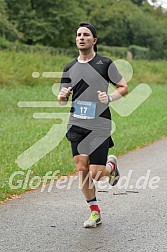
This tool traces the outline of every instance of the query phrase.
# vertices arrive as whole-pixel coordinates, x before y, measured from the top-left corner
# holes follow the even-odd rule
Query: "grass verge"
[[[69,142],[64,137],[59,146],[49,153],[27,170],[22,170],[15,162],[18,156],[24,151],[45,136],[56,122],[55,119],[33,119],[33,113],[38,112],[56,112],[55,108],[19,108],[16,104],[20,101],[55,101],[55,97],[52,91],[53,80],[45,79],[40,79],[34,80],[31,76],[32,71],[61,71],[66,63],[71,59],[67,57],[62,58],[58,56],[52,59],[45,55],[45,60],[41,63],[42,56],[38,55],[38,59],[34,55],[34,61],[31,55],[20,54],[17,58],[16,55],[10,57],[9,63],[11,67],[14,59],[16,60],[13,68],[15,81],[12,86],[12,70],[6,72],[6,77],[1,73],[0,100],[0,119],[1,123],[0,128],[1,139],[0,144],[1,153],[0,158],[0,202],[14,194],[19,194],[33,186],[36,187],[39,181],[32,178],[36,176],[40,177],[42,181],[44,175],[49,171],[54,172],[60,169],[60,175],[64,175],[74,171],[74,164],[72,160],[70,146]],[[167,107],[166,92],[167,94],[167,86],[165,83],[163,71],[157,63],[142,61],[140,72],[144,71],[144,63],[148,71],[145,70],[145,76],[149,76],[152,71],[154,71],[155,84],[147,77],[146,81],[141,75],[139,79],[138,70],[141,64],[141,61],[133,61],[132,64],[135,69],[133,83],[129,83],[129,88],[131,92],[139,83],[144,82],[149,84],[152,90],[151,96],[138,108],[128,117],[122,117],[112,110],[113,119],[116,125],[116,130],[113,135],[115,146],[109,151],[115,155],[119,155],[148,144],[167,135],[166,124],[167,126],[167,116],[165,108]],[[13,183],[18,189],[11,189],[9,185],[9,178],[15,172],[21,172],[13,178]],[[18,74],[19,78],[17,84],[17,78],[14,73],[18,67],[18,61],[21,67]],[[25,83],[21,83],[21,76],[29,76]],[[26,69],[25,57],[29,57],[28,63],[30,67]],[[44,68],[44,61],[48,62],[48,66]],[[58,64],[61,58],[61,65]],[[53,62],[56,63],[53,69]],[[18,57],[22,57],[19,62]],[[22,75],[24,70],[26,75]],[[156,73],[156,66],[157,68],[157,76]],[[2,82],[2,79],[7,80]],[[59,112],[63,111],[60,108]],[[25,85],[26,83],[31,85]]]

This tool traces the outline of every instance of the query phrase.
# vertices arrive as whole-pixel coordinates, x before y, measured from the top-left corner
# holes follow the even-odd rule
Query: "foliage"
[[[130,45],[128,49],[132,54],[134,59],[148,59],[150,54],[149,52],[149,48],[137,46],[135,45],[131,45],[131,47]]]
[[[48,46],[41,45],[39,44],[33,45],[29,45],[18,42],[20,41],[12,42],[7,40],[3,38],[0,38],[0,49],[4,49],[7,51],[21,52],[28,53],[45,53],[53,55],[61,54],[69,56],[68,55],[75,57],[76,57],[78,53],[76,49],[77,48],[63,48]]]
[[[167,12],[164,12],[161,6],[156,9],[149,5],[146,0],[103,0],[99,1],[95,0],[84,0],[79,3],[77,0],[72,0],[68,1],[62,0],[0,0],[0,37],[4,38],[11,41],[18,41],[24,44],[33,45],[39,44],[45,46],[61,48],[73,48],[75,45],[75,33],[79,22],[86,20],[91,22],[96,26],[98,35],[98,44],[115,47],[128,47],[131,45],[136,45],[149,48],[150,52],[149,58],[166,58],[167,42]]]
[[[113,47],[103,45],[99,45],[98,47],[98,51],[99,53],[109,57],[113,57],[114,56],[118,58],[126,58],[127,54],[127,48],[125,47],[115,47],[111,46]]]
[[[163,26],[163,23],[158,23],[156,19],[149,15],[141,12],[137,12],[135,16],[134,15],[130,15],[129,17],[130,23],[129,27],[131,31],[133,31],[131,39],[131,43],[129,44],[135,44],[144,47],[150,48],[151,53],[150,56],[152,58],[151,56],[154,51],[157,56],[157,58],[162,58],[163,54],[163,50],[164,50],[166,46],[165,41],[166,40],[165,35],[166,32]]]
[[[71,32],[75,29],[76,25],[79,21],[81,16],[78,16],[78,3],[75,1],[70,1],[70,4],[68,6],[66,1],[58,0],[57,1],[51,0],[44,0],[46,1],[39,0],[33,1],[35,0],[6,0],[8,5],[9,10],[9,14],[11,21],[15,23],[18,29],[23,35],[23,42],[30,44],[42,43],[43,45],[60,46],[60,43],[64,47],[69,46],[72,42],[74,38]],[[80,9],[80,14],[82,12]]]
[[[0,37],[3,37],[9,40],[14,40],[18,38],[20,34],[19,33],[15,28],[13,24],[9,21],[8,13],[7,12],[8,10],[7,5],[5,1],[6,0],[0,0]]]

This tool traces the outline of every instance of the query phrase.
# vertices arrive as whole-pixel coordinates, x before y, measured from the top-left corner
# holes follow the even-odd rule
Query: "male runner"
[[[114,145],[110,135],[111,129],[111,116],[108,104],[124,96],[128,91],[128,87],[124,80],[113,63],[111,59],[102,56],[97,53],[97,36],[95,27],[89,23],[85,22],[81,22],[77,30],[76,41],[76,45],[79,51],[79,56],[65,67],[60,86],[60,91],[58,97],[59,104],[66,104],[70,95],[72,95],[72,103],[71,112],[67,128],[68,130],[66,136],[71,143],[71,147],[74,161],[79,172],[79,178],[82,183],[82,191],[89,206],[91,211],[91,214],[88,220],[84,222],[84,227],[95,227],[102,222],[101,219],[100,211],[96,197],[96,192],[95,185],[90,186],[90,180],[93,184],[93,179],[98,180],[105,176],[109,176],[109,182],[113,187],[118,181],[119,177],[119,173],[117,165],[117,157],[110,155],[107,161],[108,150]],[[115,91],[107,95],[109,82],[115,86]]]

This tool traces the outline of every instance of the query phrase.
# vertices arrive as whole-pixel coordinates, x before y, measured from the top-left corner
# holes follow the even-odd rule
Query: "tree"
[[[16,40],[19,36],[20,35],[18,31],[16,29],[14,25],[12,25],[8,18],[8,12],[7,12],[8,10],[5,0],[0,0],[0,37],[4,37],[5,39],[12,40]]]
[[[146,1],[144,0],[131,0],[132,2],[138,5],[140,5],[144,3]]]
[[[98,43],[110,46],[118,46],[127,47],[133,44],[150,48],[152,52],[162,56],[164,51],[167,50],[167,33],[166,29],[167,23],[167,13],[162,11],[162,7],[154,8],[149,4],[147,0],[103,0],[99,1],[95,0],[84,0],[80,1],[74,0],[67,1],[63,0],[0,0],[0,35],[13,40],[18,39],[18,34],[22,34],[21,41],[27,44],[39,44],[64,48],[67,47],[73,47],[75,42],[75,33],[78,23],[82,21],[89,21],[97,27]],[[17,34],[17,38],[13,36]]]
[[[33,44],[40,43],[46,45],[65,47],[73,44],[74,36],[72,32],[74,30],[82,15],[82,11],[80,9],[80,15],[78,15],[78,11],[79,7],[77,2],[75,0],[71,0],[69,5],[67,1],[59,0],[55,1],[55,0],[34,0],[6,0],[9,8],[10,20],[16,25],[18,30],[23,34],[23,42],[29,44]]]
[[[163,25],[163,23],[155,19],[153,16],[147,15],[141,12],[140,12],[135,15],[132,15],[129,17],[131,34],[133,34],[132,38],[131,39],[131,44],[134,44],[145,47],[150,48],[152,56],[158,58],[162,58],[163,56],[163,49],[164,51],[166,46],[165,43],[165,28]]]
[[[97,8],[92,9],[91,15],[91,19],[93,23],[95,23],[99,32],[99,40],[102,44],[110,46],[128,46],[129,44],[130,36],[131,36],[129,28],[129,20],[128,18],[131,13],[133,13],[137,12],[139,8],[135,5],[129,0],[130,1],[118,1],[120,2],[114,1],[110,1],[111,3],[106,7]]]

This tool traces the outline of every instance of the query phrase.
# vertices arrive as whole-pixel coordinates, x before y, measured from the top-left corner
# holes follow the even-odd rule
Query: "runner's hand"
[[[71,92],[71,87],[67,88],[63,87],[60,91],[59,93],[59,97],[62,99],[66,99],[71,95],[72,91]]]
[[[109,98],[107,94],[106,93],[106,92],[97,91],[98,95],[98,98],[101,103],[108,104],[109,100]]]

